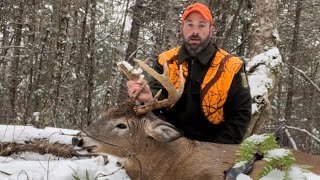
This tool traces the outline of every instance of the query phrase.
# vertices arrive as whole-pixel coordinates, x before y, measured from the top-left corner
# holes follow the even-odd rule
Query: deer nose
[[[77,146],[81,147],[83,144],[83,139],[81,138],[73,137],[72,140],[72,144],[73,146]]]

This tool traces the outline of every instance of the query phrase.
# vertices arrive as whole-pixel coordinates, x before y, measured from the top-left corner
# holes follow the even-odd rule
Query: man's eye
[[[200,28],[205,28],[207,26],[203,25],[199,25]]]
[[[127,125],[120,123],[121,124],[117,124],[116,127],[117,128],[123,129],[127,128]]]

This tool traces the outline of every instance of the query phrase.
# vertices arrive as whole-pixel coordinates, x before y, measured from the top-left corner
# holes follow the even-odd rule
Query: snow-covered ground
[[[115,157],[109,155],[105,158],[101,156],[89,158],[79,158],[75,157],[66,159],[47,154],[45,155],[41,155],[37,153],[30,153],[26,152],[13,155],[9,157],[4,157],[0,156],[0,180],[45,180],[49,179],[54,180],[73,180],[77,178],[81,179],[99,179],[97,180],[107,179],[124,180],[129,179],[125,172],[125,170],[120,168]],[[38,129],[31,126],[0,125],[0,142],[14,142],[23,143],[30,140],[37,139],[48,139],[50,143],[58,142],[64,144],[71,144],[72,135],[76,135],[79,131],[73,130],[48,127],[44,129]]]

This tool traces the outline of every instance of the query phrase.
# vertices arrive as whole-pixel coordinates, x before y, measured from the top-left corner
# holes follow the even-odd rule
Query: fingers
[[[146,103],[151,101],[153,98],[150,88],[147,83],[146,80],[142,79],[140,79],[136,81],[131,80],[127,81],[126,84],[128,88],[128,95],[131,96],[137,91],[144,85],[145,85],[141,92],[140,93],[138,98],[136,99],[140,102]]]
[[[143,79],[140,79],[136,81],[130,80],[126,82],[126,83],[128,90],[128,92],[129,96],[130,96],[136,92],[136,91],[140,89],[142,85],[143,85],[147,82]],[[146,87],[141,91],[144,91],[149,90],[150,92],[150,88],[148,86],[147,89],[145,89]]]
[[[126,82],[126,84],[128,88],[133,85],[136,84],[136,85],[140,85],[140,86],[144,84],[145,82],[146,84],[146,80],[142,79],[137,80],[136,81],[134,80],[130,80]]]

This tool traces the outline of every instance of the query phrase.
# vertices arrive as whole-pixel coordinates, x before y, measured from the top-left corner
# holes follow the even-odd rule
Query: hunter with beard
[[[183,94],[177,103],[168,108],[155,111],[155,114],[163,118],[185,133],[183,134],[190,139],[209,142],[233,144],[241,143],[243,139],[251,118],[251,97],[243,62],[238,58],[231,55],[214,44],[210,40],[214,27],[211,13],[208,7],[198,2],[187,7],[183,14],[181,28],[183,39],[182,45],[167,51],[160,54],[158,59],[155,63],[154,68],[159,73],[163,72],[162,65],[165,60],[168,64],[171,82],[177,87],[178,71],[180,63],[183,68],[183,75],[186,81]],[[138,98],[139,102],[146,103],[152,100],[152,94],[163,88],[155,79],[145,86]],[[147,81],[144,80],[128,81],[127,84],[129,95],[132,95],[139,87]],[[166,98],[167,93],[163,92],[161,98]]]

